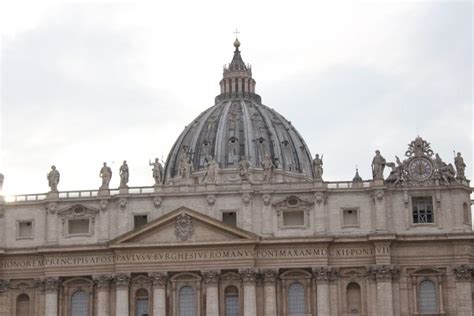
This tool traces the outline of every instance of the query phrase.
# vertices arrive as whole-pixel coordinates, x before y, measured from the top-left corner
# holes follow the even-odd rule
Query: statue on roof
[[[466,165],[460,152],[458,152],[456,157],[454,158],[454,162],[456,169],[456,178],[461,180],[465,180],[466,179],[465,174],[465,169]]]
[[[383,180],[384,178],[383,174],[386,163],[385,157],[381,156],[381,155],[379,150],[375,150],[375,155],[372,162],[372,169],[373,179],[376,180]]]
[[[323,155],[319,156],[319,154],[316,154],[312,164],[313,164],[314,177],[315,181],[323,181],[322,177],[323,173]]]
[[[58,192],[58,186],[60,179],[60,174],[56,167],[57,166],[52,165],[51,168],[50,172],[47,174],[48,184],[50,188],[51,191],[49,192]]]
[[[190,148],[186,145],[183,145],[182,150],[180,156],[178,168],[178,177],[185,179],[189,179],[191,175],[192,170],[192,166],[188,152],[188,148]]]
[[[247,159],[245,156],[241,156],[241,160],[240,160],[238,165],[239,175],[242,181],[245,181],[249,180],[249,171],[251,164]]]
[[[211,156],[209,156],[206,165],[206,172],[204,176],[202,181],[205,183],[210,184],[215,184],[217,181],[218,172],[219,168],[219,165],[215,159]]]
[[[106,190],[109,189],[109,185],[111,180],[112,175],[112,171],[110,167],[104,162],[99,174],[99,178],[100,176],[102,179],[102,184],[100,188],[101,190],[104,189]]]
[[[126,161],[125,160],[119,170],[120,178],[120,184],[119,188],[128,188],[129,174],[129,169],[128,165]]]
[[[152,175],[155,181],[155,186],[157,186],[161,184],[163,176],[163,168],[158,158],[157,159],[156,157],[154,162],[149,161],[149,166],[153,166],[152,171]]]
[[[4,179],[4,175],[0,173],[0,193],[2,192],[3,188]]]
[[[275,167],[270,155],[267,154],[261,164],[263,169],[263,177],[262,181],[265,182],[271,182],[273,177],[273,171]]]

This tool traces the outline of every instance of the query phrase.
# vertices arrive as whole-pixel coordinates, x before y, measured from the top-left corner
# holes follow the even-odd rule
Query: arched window
[[[239,316],[240,314],[240,309],[239,296],[238,289],[234,286],[227,286],[225,290],[225,316]]]
[[[419,304],[420,308],[419,308],[421,313],[437,313],[437,306],[436,291],[435,284],[429,280],[425,280],[420,283],[419,292]]]
[[[87,316],[89,315],[88,311],[89,309],[88,294],[83,291],[79,290],[74,293],[71,298],[71,315],[74,316]]]
[[[193,288],[189,286],[185,286],[180,289],[179,294],[179,316],[196,316],[196,296],[195,292]]]
[[[26,294],[21,294],[17,297],[16,304],[16,315],[19,316],[29,316],[30,314],[30,299],[28,295]]]
[[[296,282],[289,286],[288,291],[288,315],[295,315],[293,316],[301,315],[305,314],[305,293],[303,285],[300,283]]]
[[[359,284],[354,282],[352,282],[347,285],[346,291],[347,299],[347,312],[351,314],[360,314],[361,312],[361,289]]]
[[[136,316],[148,316],[149,314],[149,298],[148,291],[145,289],[141,289],[137,290],[135,295],[136,305],[135,310],[136,308]]]

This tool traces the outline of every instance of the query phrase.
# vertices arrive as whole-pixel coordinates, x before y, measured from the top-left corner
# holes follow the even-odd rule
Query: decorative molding
[[[229,273],[226,273],[221,276],[221,280],[224,281],[230,282],[235,281],[241,281],[241,278],[239,274],[231,272],[227,272]]]
[[[275,285],[275,283],[278,277],[278,270],[268,269],[266,269],[261,271],[261,275],[263,278],[264,285]]]
[[[204,280],[204,283],[208,286],[217,286],[219,279],[219,271],[211,270],[207,271],[202,271],[202,275]]]
[[[457,281],[468,281],[470,282],[472,278],[473,267],[468,265],[460,265],[453,268],[453,271]]]
[[[176,236],[178,240],[185,241],[187,240],[193,235],[194,231],[192,219],[188,214],[184,213],[181,214],[176,217],[175,232],[175,236]]]
[[[326,205],[327,203],[327,199],[328,197],[326,193],[324,192],[318,192],[314,194],[314,200],[317,205]]]
[[[120,198],[118,202],[119,202],[119,205],[122,210],[125,210],[128,202],[127,199],[122,197],[123,198]]]
[[[168,280],[167,274],[163,272],[154,272],[149,274],[151,279],[152,279],[153,287],[156,288],[165,288]]]
[[[240,275],[244,285],[255,285],[257,274],[257,273],[256,269],[252,268],[248,268],[250,269],[246,269],[239,271]]]
[[[56,213],[58,204],[55,202],[51,202],[46,205],[47,212],[48,210],[51,215],[57,214]]]
[[[383,202],[385,194],[385,192],[384,191],[379,189],[380,190],[375,190],[373,193],[373,197],[375,202],[376,201],[380,203]]]
[[[271,202],[271,195],[269,194],[263,194],[262,199],[265,206],[268,206]]]
[[[110,284],[113,279],[114,278],[110,275],[101,275],[94,278],[94,282],[97,288],[100,289],[109,289]]]
[[[216,196],[211,194],[212,195],[207,195],[206,199],[209,206],[213,206],[215,203],[217,198]]]
[[[99,203],[100,208],[102,211],[106,211],[107,208],[109,203],[108,200],[101,200]]]
[[[0,293],[3,293],[7,291],[9,286],[9,280],[4,279],[0,279]]]
[[[116,274],[113,278],[113,280],[117,288],[128,288],[130,280],[130,276],[127,274]]]
[[[250,203],[251,199],[252,199],[251,194],[247,193],[244,193],[242,196],[242,200],[245,205],[246,203],[246,205]]]
[[[155,208],[159,208],[161,205],[163,200],[162,197],[156,197],[153,199],[153,203],[155,207]]]

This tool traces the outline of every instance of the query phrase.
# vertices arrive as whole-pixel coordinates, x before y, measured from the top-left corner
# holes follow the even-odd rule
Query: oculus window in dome
[[[231,182],[241,180],[269,180],[269,172],[274,173],[270,176],[277,181],[299,181],[313,178],[311,154],[304,140],[288,120],[271,108],[262,104],[260,96],[255,93],[256,82],[252,77],[251,67],[243,62],[239,48],[241,43],[237,40],[233,43],[235,48],[233,59],[230,64],[224,68],[223,78],[220,82],[221,93],[215,99],[215,105],[204,111],[188,125],[178,138],[169,154],[165,168],[165,177],[164,182],[169,183],[191,178],[191,175],[198,177],[202,171],[204,179],[215,181],[214,176],[220,168],[221,182]],[[213,169],[209,175],[210,165]]]

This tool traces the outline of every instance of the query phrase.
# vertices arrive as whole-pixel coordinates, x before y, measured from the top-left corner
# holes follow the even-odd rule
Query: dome
[[[285,178],[292,177],[296,179],[313,178],[311,155],[303,139],[290,122],[274,110],[262,104],[261,99],[255,92],[255,81],[252,77],[250,65],[245,65],[240,55],[239,46],[235,46],[235,50],[233,60],[224,70],[223,78],[220,83],[222,93],[215,98],[215,105],[203,112],[187,126],[178,138],[170,152],[165,167],[165,181],[178,177],[180,164],[183,154],[190,161],[193,172],[204,170],[208,161],[212,158],[218,163],[220,169],[229,169],[236,170],[240,160],[245,157],[255,169],[261,168],[264,158],[270,158],[275,166],[275,170],[285,174]]]

